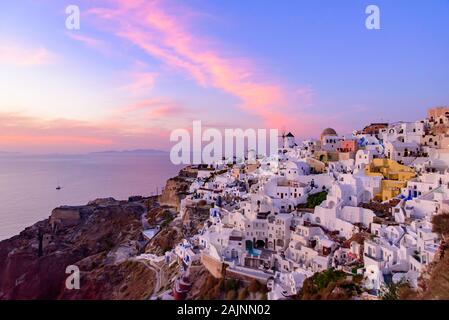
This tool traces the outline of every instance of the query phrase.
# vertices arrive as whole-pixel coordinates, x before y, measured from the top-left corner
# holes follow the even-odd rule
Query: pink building
[[[356,140],[344,140],[340,142],[340,147],[338,151],[343,152],[356,152],[357,150],[357,144]]]

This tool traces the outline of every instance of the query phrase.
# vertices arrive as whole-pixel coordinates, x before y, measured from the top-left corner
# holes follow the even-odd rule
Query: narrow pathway
[[[163,268],[156,265],[150,260],[146,258],[138,256],[134,258],[135,261],[143,263],[145,266],[155,272],[156,279],[156,283],[153,292],[148,298],[149,299],[157,295],[157,294],[161,289],[164,278],[164,273],[162,269]]]

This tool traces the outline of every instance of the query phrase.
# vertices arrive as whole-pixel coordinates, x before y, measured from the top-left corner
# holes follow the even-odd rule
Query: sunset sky
[[[254,0],[184,0],[176,1],[112,0],[86,1],[22,0],[17,1],[2,1],[0,5],[0,151],[39,152],[80,152],[145,148],[170,149],[169,134],[174,129],[191,127],[193,120],[202,120],[204,126],[222,128],[246,127],[287,129],[301,138],[317,137],[324,127],[332,127],[343,134],[375,121],[417,120],[424,117],[427,107],[449,104],[449,0],[414,1]],[[365,7],[370,4],[378,4],[381,14],[381,30],[366,30],[365,25]],[[72,3],[81,9],[81,30],[67,30],[65,8]]]

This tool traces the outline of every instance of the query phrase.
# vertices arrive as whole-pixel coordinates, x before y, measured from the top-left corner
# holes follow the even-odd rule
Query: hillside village
[[[168,180],[161,195],[148,197],[132,196],[127,200],[97,199],[81,206],[62,206],[53,210],[49,218],[36,223],[10,239],[0,242],[0,299],[225,299],[229,300],[338,299],[448,299],[449,231],[449,107],[429,109],[426,119],[413,122],[375,123],[347,135],[340,135],[332,128],[324,129],[318,140],[296,141],[292,133],[282,135],[283,144],[276,154],[269,157],[250,156],[246,159],[223,160],[212,164],[185,167],[174,177]],[[65,285],[67,265],[75,265],[81,270],[81,290],[69,290]]]
[[[432,231],[432,217],[449,211],[449,107],[428,109],[427,118],[413,122],[373,123],[351,134],[341,135],[331,128],[324,129],[318,140],[296,141],[293,133],[283,134],[283,144],[276,155],[230,164],[226,161],[189,168],[197,172],[179,205],[179,215],[186,229],[195,222],[195,207],[208,208],[208,214],[196,229],[165,255],[175,255],[183,262],[183,273],[174,286],[175,299],[185,297],[190,287],[189,274],[191,266],[202,265],[216,278],[224,277],[245,280],[255,279],[267,286],[268,299],[288,299],[297,296],[306,280],[316,274],[330,269],[345,273],[351,279],[358,279],[362,292],[359,298],[376,299],[389,284],[406,282],[412,289],[417,287],[421,275],[433,261],[439,257],[443,244],[440,236]]]

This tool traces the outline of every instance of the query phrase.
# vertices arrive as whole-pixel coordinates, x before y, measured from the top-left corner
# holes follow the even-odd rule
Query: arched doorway
[[[284,247],[284,240],[282,239],[277,239],[276,241],[276,245],[280,247]]]
[[[246,250],[250,251],[251,250],[253,249],[253,242],[250,240],[246,240],[245,244],[246,246]]]
[[[264,248],[265,246],[265,241],[261,240],[257,240],[255,246],[255,248],[259,249],[260,248]]]

